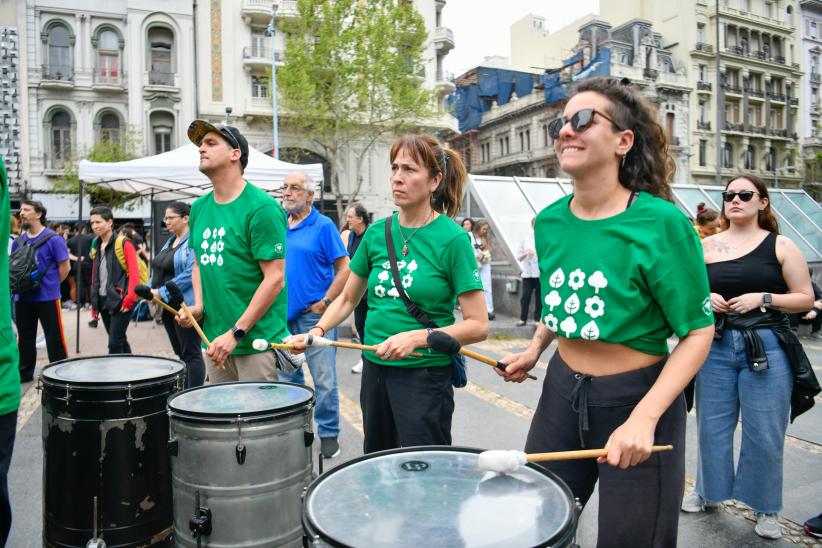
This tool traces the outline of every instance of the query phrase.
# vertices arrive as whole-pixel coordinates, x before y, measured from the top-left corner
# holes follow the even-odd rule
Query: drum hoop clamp
[[[237,444],[235,447],[235,454],[238,465],[243,465],[245,461],[246,455],[246,448],[243,442],[242,433],[242,416],[238,415],[236,421],[237,426],[238,430],[238,439]]]

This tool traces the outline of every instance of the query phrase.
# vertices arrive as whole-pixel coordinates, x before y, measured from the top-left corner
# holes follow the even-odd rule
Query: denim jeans
[[[782,507],[783,452],[785,432],[788,424],[793,378],[791,367],[774,334],[768,329],[756,329],[765,347],[769,368],[755,372],[750,371],[742,333],[738,330],[726,329],[721,340],[713,343],[708,358],[696,377],[696,405],[699,445],[698,458],[697,493],[710,503],[734,499],[743,502],[758,512],[777,513]],[[742,419],[741,446],[737,467],[734,472],[733,439],[740,413]]]
[[[317,431],[320,438],[331,438],[339,436],[339,403],[338,384],[336,366],[336,348],[331,346],[325,347],[311,347],[305,353],[314,384],[316,401],[314,412],[314,417],[317,424]],[[320,315],[310,312],[305,312],[287,324],[289,331],[293,334],[305,333],[319,321]],[[280,379],[287,382],[305,384],[303,371],[301,369],[290,375],[279,372]],[[325,338],[337,341],[337,328],[326,331]]]

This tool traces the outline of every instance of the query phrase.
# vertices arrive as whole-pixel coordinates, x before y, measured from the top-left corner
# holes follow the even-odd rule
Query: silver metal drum
[[[496,547],[505,548],[544,546],[568,547],[572,545],[576,527],[576,515],[571,491],[557,476],[538,466],[529,464],[510,474],[503,475],[478,469],[479,450],[449,447],[420,447],[379,452],[353,460],[332,470],[314,481],[306,493],[303,506],[303,523],[308,543],[313,546],[343,546],[348,547],[381,546],[420,548],[436,546]]]
[[[184,391],[169,399],[170,441],[175,537],[175,546],[248,547],[300,546],[302,537],[300,510],[301,495],[312,478],[311,423],[314,392],[303,385],[277,382],[240,382],[204,386]]]

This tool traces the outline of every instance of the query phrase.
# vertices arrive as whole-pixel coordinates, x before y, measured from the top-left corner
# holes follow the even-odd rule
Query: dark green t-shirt
[[[11,305],[9,284],[7,282],[9,275],[8,243],[10,234],[10,200],[8,186],[8,179],[2,156],[0,156],[0,280],[6,280],[0,284],[0,415],[8,414],[18,409],[20,400],[20,380],[18,367],[19,359],[17,344],[14,338],[11,322]]]
[[[400,234],[398,216],[393,213],[392,232],[402,284],[411,301],[418,305],[438,327],[454,324],[454,310],[457,296],[470,290],[482,290],[476,263],[467,232],[445,215],[441,215],[417,231],[407,244],[409,252],[406,256],[402,255],[403,239]],[[377,345],[395,334],[425,328],[409,314],[393,283],[385,236],[385,218],[369,226],[350,264],[351,271],[368,281],[367,295],[369,307],[365,329],[365,344]],[[402,360],[383,360],[370,351],[364,352],[368,360],[383,365],[406,367],[448,366],[452,359],[444,354],[430,352],[426,349],[417,349],[425,355],[421,357],[409,356]],[[401,227],[407,237],[416,229]]]
[[[273,198],[247,181],[246,186],[239,196],[228,204],[217,204],[212,192],[196,200],[191,206],[189,246],[194,249],[198,263],[202,288],[205,319],[203,329],[210,341],[229,331],[247,308],[263,277],[258,261],[264,260],[285,259],[286,219],[284,210]],[[241,355],[257,353],[252,347],[253,339],[262,338],[270,342],[279,342],[288,335],[286,324],[287,292],[285,285],[269,309],[236,347],[233,354]]]
[[[569,207],[572,195],[558,201],[540,211],[535,223],[535,239],[543,303],[543,322],[549,329],[566,338],[594,340],[621,344],[652,355],[667,354],[667,339],[673,332],[682,337],[690,331],[713,324],[706,269],[699,239],[685,215],[671,203],[643,192],[627,210],[607,219],[588,221],[575,217]]]

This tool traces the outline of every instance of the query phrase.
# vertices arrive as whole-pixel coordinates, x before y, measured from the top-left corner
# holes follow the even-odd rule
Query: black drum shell
[[[121,384],[103,384],[63,382],[41,376],[43,417],[43,500],[44,510],[43,545],[51,547],[84,546],[93,536],[94,496],[98,499],[98,536],[104,539],[108,547],[153,545],[171,546],[173,520],[169,455],[166,450],[168,437],[167,399],[182,388],[184,381],[184,365],[176,360],[167,360],[181,365],[178,371],[162,377]]]

